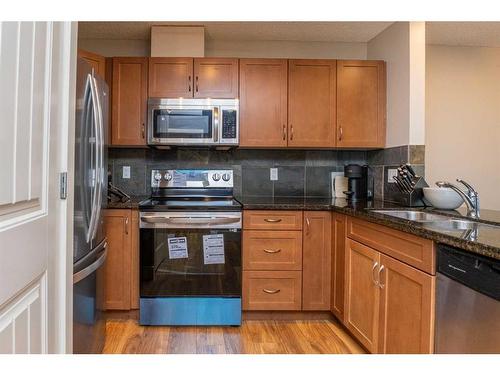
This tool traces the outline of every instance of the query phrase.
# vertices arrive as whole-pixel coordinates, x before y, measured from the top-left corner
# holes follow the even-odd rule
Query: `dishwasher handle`
[[[470,288],[497,300],[500,301],[500,260],[486,257],[449,246],[439,244],[437,251],[437,272],[446,276]]]

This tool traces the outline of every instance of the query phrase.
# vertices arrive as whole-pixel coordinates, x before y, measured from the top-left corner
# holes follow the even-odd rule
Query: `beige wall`
[[[435,46],[430,44],[427,48],[426,75],[426,180],[431,184],[438,180],[447,180],[453,183],[458,176],[469,182],[479,191],[482,208],[500,210],[500,176],[498,169],[500,162],[500,48]]]
[[[367,58],[385,60],[387,64],[387,136],[386,147],[392,147],[411,144],[424,144],[425,126],[424,122],[425,104],[425,22],[396,22],[370,41],[367,46]]]
[[[205,46],[205,56],[210,57],[236,57],[301,58],[331,58],[354,59],[366,59],[367,46],[366,43],[339,43],[317,42],[279,41],[206,41]],[[78,47],[107,57],[116,56],[150,56],[150,40],[117,40],[95,39],[80,39]]]

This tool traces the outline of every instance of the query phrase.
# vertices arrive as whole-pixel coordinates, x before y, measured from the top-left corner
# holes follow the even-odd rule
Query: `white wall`
[[[425,131],[424,117],[425,111],[425,22],[396,22],[370,41],[367,46],[367,58],[387,61],[387,136],[386,147],[392,147],[411,144],[423,144]]]
[[[318,42],[280,41],[216,41],[212,40],[205,43],[205,56],[210,57],[236,57],[301,58],[331,58],[354,59],[366,59],[367,47],[366,43],[340,43]],[[95,39],[79,39],[79,48],[100,54],[107,57],[116,56],[150,56],[150,40],[117,40]]]
[[[500,160],[500,48],[439,46],[429,45],[427,49],[426,70],[426,156],[426,179],[431,184],[438,180],[447,180],[453,183],[458,176],[471,183],[479,192],[482,208],[500,210],[500,199],[498,195],[500,184],[500,175],[498,171]]]

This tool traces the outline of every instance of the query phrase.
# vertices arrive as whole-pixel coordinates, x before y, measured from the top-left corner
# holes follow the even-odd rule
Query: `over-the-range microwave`
[[[237,146],[239,142],[239,99],[186,99],[182,98],[168,99],[150,98],[148,102],[148,145],[159,147],[180,146],[211,146],[221,148],[225,148]]]

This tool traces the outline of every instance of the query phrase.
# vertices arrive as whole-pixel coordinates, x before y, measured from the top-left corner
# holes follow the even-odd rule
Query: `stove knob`
[[[158,172],[156,172],[154,176],[154,178],[156,181],[160,181],[162,177],[160,173]]]
[[[166,172],[164,176],[164,177],[166,181],[170,181],[172,179],[172,175],[168,172]]]
[[[229,173],[224,173],[222,176],[223,181],[227,181],[226,182],[230,180],[231,177]]]
[[[215,181],[219,181],[221,177],[220,174],[216,173],[215,172],[212,176],[212,179]]]

